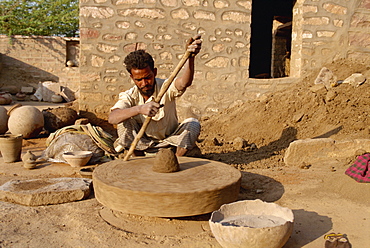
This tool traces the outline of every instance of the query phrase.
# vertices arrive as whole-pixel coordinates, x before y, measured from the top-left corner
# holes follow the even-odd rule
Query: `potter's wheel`
[[[151,170],[154,163],[154,158],[136,158],[129,161],[115,160],[101,165],[94,170],[93,175],[93,184],[96,198],[103,205],[113,210],[131,214],[160,217],[176,217],[200,215],[211,212],[218,209],[223,204],[232,202],[237,200],[240,188],[241,176],[240,172],[227,164],[203,159],[186,157],[178,158],[181,170],[173,173],[158,173]]]

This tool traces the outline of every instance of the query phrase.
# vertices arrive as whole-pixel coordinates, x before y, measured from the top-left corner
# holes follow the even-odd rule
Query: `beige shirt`
[[[153,138],[158,140],[162,140],[167,137],[177,129],[178,125],[178,120],[176,108],[176,103],[175,99],[180,96],[185,92],[176,89],[174,83],[171,84],[159,103],[164,105],[164,107],[160,108],[157,114],[153,117],[145,131],[146,135]],[[119,99],[116,103],[110,110],[129,108],[134,106],[141,105],[147,102],[153,101],[155,97],[159,94],[160,89],[165,81],[165,80],[156,78],[155,90],[152,96],[146,101],[140,93],[136,85],[130,89],[126,91],[119,94]],[[147,116],[140,114],[133,117],[139,124],[142,124],[145,120]]]

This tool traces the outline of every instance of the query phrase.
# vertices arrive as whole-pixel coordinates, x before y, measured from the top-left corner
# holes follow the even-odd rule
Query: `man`
[[[119,94],[119,99],[111,109],[108,120],[112,124],[117,124],[118,138],[115,143],[116,152],[120,152],[124,149],[128,149],[135,138],[147,116],[152,118],[143,136],[139,141],[133,154],[137,156],[144,155],[144,151],[151,151],[170,146],[176,147],[176,156],[183,156],[194,147],[197,138],[200,132],[200,125],[199,121],[193,118],[186,119],[183,123],[179,124],[178,122],[175,99],[181,96],[192,83],[194,74],[194,63],[195,57],[200,51],[202,42],[200,34],[191,39],[191,43],[187,45],[187,50],[192,54],[184,66],[180,77],[176,77],[159,103],[152,101],[158,94],[165,80],[156,78],[157,73],[152,56],[143,50],[138,50],[130,53],[124,60],[125,65],[135,86],[128,90]]]

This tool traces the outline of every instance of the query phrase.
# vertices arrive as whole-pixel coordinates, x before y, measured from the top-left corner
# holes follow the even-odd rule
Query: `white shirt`
[[[175,99],[180,96],[185,92],[183,91],[179,91],[172,82],[168,89],[161,99],[160,104],[164,104],[164,107],[160,108],[157,114],[153,117],[145,131],[146,135],[153,138],[158,140],[162,140],[172,134],[179,125],[178,120],[176,108],[176,103]],[[160,79],[156,78],[155,90],[152,96],[146,101],[144,99],[136,85],[130,89],[126,91],[119,94],[119,99],[116,103],[110,110],[118,109],[122,109],[129,108],[135,106],[141,105],[148,102],[153,101],[155,97],[159,94],[160,89],[165,81],[164,79]],[[145,120],[147,116],[140,114],[133,117],[139,124],[142,124]]]

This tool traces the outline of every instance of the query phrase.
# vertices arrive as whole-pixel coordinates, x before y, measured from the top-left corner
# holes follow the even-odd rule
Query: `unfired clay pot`
[[[8,118],[7,111],[4,107],[0,106],[0,134],[4,134],[8,129]]]
[[[291,235],[293,228],[294,216],[292,210],[278,205],[274,203],[268,203],[258,199],[256,200],[246,200],[222,205],[220,209],[213,212],[209,221],[212,233],[223,248],[239,248],[243,247],[254,248],[282,248]]]
[[[10,93],[2,92],[0,92],[0,105],[7,105],[11,103],[12,102],[12,98]]]
[[[9,163],[15,162],[20,160],[21,158],[22,144],[22,135],[15,135],[9,134],[11,135],[5,134],[7,135],[0,135],[0,149],[4,162]]]
[[[35,137],[39,134],[42,129],[44,125],[44,118],[42,112],[35,107],[31,106],[14,106],[15,108],[10,109],[8,112],[9,117],[8,124],[9,131],[13,134],[22,134],[24,138],[30,138]]]

